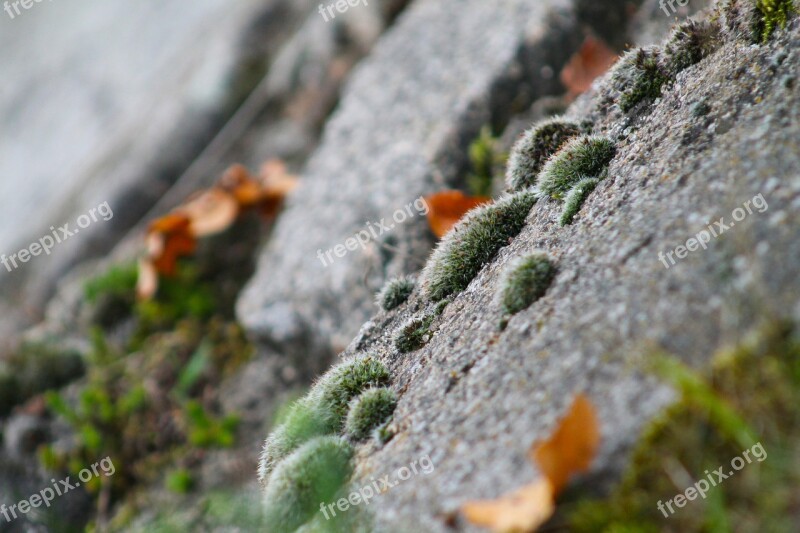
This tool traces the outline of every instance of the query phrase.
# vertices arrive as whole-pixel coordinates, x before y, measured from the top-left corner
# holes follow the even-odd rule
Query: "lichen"
[[[556,269],[546,253],[538,252],[516,259],[507,267],[500,281],[499,297],[502,310],[506,315],[513,315],[527,308],[545,294],[556,274]]]
[[[579,211],[585,201],[594,190],[601,179],[595,178],[584,178],[575,185],[569,192],[566,197],[559,222],[561,227],[570,224]]]
[[[527,217],[536,200],[536,195],[531,191],[523,191],[505,197],[492,204],[475,209],[469,213],[447,234],[434,251],[423,272],[422,276],[425,295],[430,299],[437,302],[463,291],[486,264],[493,260],[499,250],[508,244],[523,228]]]
[[[415,283],[413,279],[408,277],[390,279],[376,296],[376,303],[385,311],[390,311],[405,303],[415,288]]]
[[[526,131],[513,147],[510,156],[506,174],[506,183],[509,190],[518,191],[534,185],[537,177],[543,165],[565,142],[581,133],[581,126],[575,122],[559,118],[553,118],[539,122]]]
[[[345,432],[347,436],[355,441],[363,440],[369,437],[370,433],[388,419],[394,411],[397,403],[397,396],[390,388],[383,387],[366,390],[351,402],[345,425]]]
[[[537,186],[541,194],[560,199],[581,180],[590,177],[598,177],[605,169],[616,153],[616,145],[609,139],[602,136],[588,136],[584,135],[571,140],[546,163],[540,174]]]

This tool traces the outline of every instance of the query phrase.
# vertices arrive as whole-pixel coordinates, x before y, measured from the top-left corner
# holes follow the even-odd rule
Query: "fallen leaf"
[[[616,53],[607,46],[604,41],[590,35],[587,36],[578,52],[573,55],[561,72],[560,79],[568,91],[567,98],[571,100],[589,89],[593,81],[599,76],[603,74],[614,64],[618,57]]]
[[[239,206],[234,196],[221,188],[213,188],[198,194],[178,208],[178,212],[187,216],[190,221],[189,233],[195,238],[217,234],[229,228],[235,221],[239,213]]]
[[[145,300],[151,299],[157,293],[159,281],[158,273],[153,263],[148,259],[140,259],[138,267],[138,273],[136,290],[137,298]]]
[[[534,531],[551,517],[555,509],[552,487],[547,479],[541,477],[539,480],[499,499],[482,501],[467,502],[462,507],[462,511],[466,518],[473,524],[490,528],[493,531],[503,533],[521,533]]]
[[[439,238],[445,235],[467,212],[476,207],[493,201],[488,197],[471,197],[464,194],[463,192],[455,190],[447,190],[425,197],[425,200],[429,208],[427,215],[429,225],[434,234]]]
[[[538,467],[543,476],[532,483],[495,500],[471,501],[462,505],[461,510],[467,520],[476,525],[487,527],[497,533],[532,533],[550,518],[555,510],[555,500],[573,474],[587,471],[596,454],[600,439],[598,423],[594,406],[583,394],[578,396],[549,439],[534,443],[529,452],[529,457]]]
[[[148,256],[156,270],[160,274],[169,276],[175,273],[177,258],[192,254],[196,248],[196,240],[190,230],[191,221],[186,214],[173,213],[156,220],[150,226],[146,239],[146,244]]]

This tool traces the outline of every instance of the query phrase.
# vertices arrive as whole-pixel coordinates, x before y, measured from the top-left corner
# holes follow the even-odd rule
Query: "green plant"
[[[396,394],[389,388],[382,387],[367,390],[362,393],[351,402],[345,425],[345,431],[348,437],[356,441],[366,439],[371,432],[387,420],[394,412],[397,402]]]
[[[505,162],[506,156],[498,150],[497,140],[492,134],[490,126],[486,126],[481,129],[480,135],[471,143],[468,153],[471,169],[467,179],[468,188],[473,196],[480,196],[491,197],[496,169]]]
[[[183,408],[187,426],[188,440],[190,444],[199,448],[227,448],[233,446],[235,439],[235,431],[239,423],[239,417],[235,415],[228,415],[219,420],[206,410],[200,402],[195,400],[189,400]]]
[[[168,474],[165,481],[165,485],[168,490],[180,494],[185,494],[190,492],[194,486],[194,478],[191,472],[185,469],[176,469]]]
[[[388,281],[377,295],[376,300],[379,306],[385,311],[390,311],[405,303],[415,288],[415,283],[413,279],[409,277],[403,277],[401,278],[395,278]]]
[[[264,500],[266,505],[265,518],[267,529],[276,533],[292,532],[313,518],[320,510],[320,505],[330,501],[349,479],[352,473],[352,448],[344,438],[333,436],[315,437],[304,444],[276,466],[271,476],[264,495]]]
[[[665,49],[665,58],[667,69],[673,77],[683,70],[697,63],[718,49],[721,43],[720,24],[715,21],[696,21],[690,20],[681,24],[673,31]]]
[[[84,286],[84,295],[87,302],[91,303],[95,303],[102,297],[114,297],[126,300],[132,305],[138,277],[138,265],[134,262],[130,262],[111,266],[105,273],[87,281]]]
[[[611,79],[612,85],[619,94],[618,103],[622,111],[626,113],[643,101],[653,100],[660,97],[662,86],[671,79],[668,71],[664,63],[661,51],[658,47],[651,46],[633,50],[625,54],[613,68]]]
[[[556,269],[546,253],[537,252],[515,260],[507,267],[501,279],[499,296],[502,309],[505,314],[515,314],[525,309],[545,294],[556,274]]]
[[[423,312],[407,320],[397,331],[394,337],[394,346],[402,353],[408,353],[420,349],[429,341],[430,335],[430,327],[436,316],[435,314]]]
[[[793,0],[756,0],[756,7],[761,15],[760,24],[760,33],[761,41],[766,43],[774,31],[778,27],[785,28],[790,16],[797,13],[797,8]]]
[[[530,210],[536,201],[536,195],[529,190],[504,197],[493,204],[472,210],[445,236],[434,251],[423,271],[422,277],[425,294],[430,299],[437,302],[464,290],[485,265],[494,259],[499,250],[508,244],[523,228]]]
[[[590,194],[594,191],[600,180],[597,178],[584,178],[575,185],[568,193],[565,200],[561,216],[559,221],[561,226],[570,224],[579,211],[581,207]]]
[[[587,177],[597,177],[603,172],[616,153],[615,144],[608,138],[601,136],[589,136],[585,135],[570,140],[546,163],[539,176],[538,185],[541,194],[550,196],[556,199],[560,199],[581,180]]]
[[[535,185],[537,176],[545,162],[558,151],[565,142],[581,133],[581,126],[575,122],[559,118],[552,118],[539,122],[526,131],[521,138],[517,141],[512,149],[506,173],[506,184],[509,189],[516,191]]]

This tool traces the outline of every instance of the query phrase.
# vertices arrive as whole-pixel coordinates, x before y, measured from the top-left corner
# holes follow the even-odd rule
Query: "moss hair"
[[[540,174],[537,186],[541,195],[559,199],[581,180],[586,177],[595,177],[600,175],[605,169],[616,153],[616,146],[608,137],[584,135],[571,140],[556,154],[548,161]]]
[[[513,315],[527,308],[545,294],[556,274],[556,268],[545,252],[536,252],[514,260],[506,269],[500,281],[499,298],[502,310],[507,315]]]
[[[677,26],[673,31],[669,41],[665,48],[666,68],[673,77],[686,68],[698,63],[718,49],[721,43],[721,27],[717,21],[696,21],[690,20]]]
[[[347,482],[352,474],[352,464],[353,448],[343,437],[327,436],[313,438],[299,448],[277,466],[271,476],[264,495],[265,508],[265,524],[269,530],[278,533],[293,532],[310,520],[319,512],[321,503],[330,501]]]
[[[506,175],[506,183],[509,190],[518,191],[531,186],[535,184],[537,175],[548,158],[554,154],[567,140],[580,134],[583,130],[578,123],[560,118],[552,118],[539,122],[526,131],[513,147],[509,159]]]
[[[430,327],[434,320],[436,315],[432,313],[427,313],[423,312],[407,320],[396,332],[394,338],[394,346],[402,353],[408,353],[419,349],[426,345],[430,339],[431,333]]]
[[[600,180],[599,178],[584,178],[575,185],[569,192],[566,197],[561,216],[559,221],[561,226],[570,224],[589,195],[594,191]]]
[[[387,282],[376,296],[376,303],[385,311],[390,311],[405,303],[415,288],[415,281],[410,277],[393,278]]]
[[[345,434],[354,441],[366,440],[371,432],[385,422],[393,413],[397,404],[396,394],[390,388],[382,387],[367,390],[351,401],[345,425]]]
[[[493,204],[477,208],[468,213],[442,240],[432,254],[422,274],[425,295],[430,299],[437,302],[463,291],[486,264],[492,261],[500,250],[510,242],[523,228],[530,210],[537,200],[536,194],[529,189],[502,198]]]

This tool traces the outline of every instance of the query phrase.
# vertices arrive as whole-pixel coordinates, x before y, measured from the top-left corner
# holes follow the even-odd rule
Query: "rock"
[[[540,96],[560,91],[556,73],[584,39],[568,1],[527,2],[511,0],[490,4],[477,0],[461,2],[449,1],[417,1],[399,20],[351,78],[340,105],[326,127],[322,141],[302,177],[302,186],[290,199],[259,262],[258,271],[238,302],[238,315],[249,331],[264,343],[311,358],[326,357],[343,348],[373,310],[372,297],[386,279],[419,270],[433,243],[423,212],[412,206],[424,194],[463,183],[466,147],[485,124],[504,125],[514,112],[509,102],[524,109]],[[349,240],[350,250],[344,244],[360,231],[364,246]],[[387,230],[370,233],[384,219]]]

